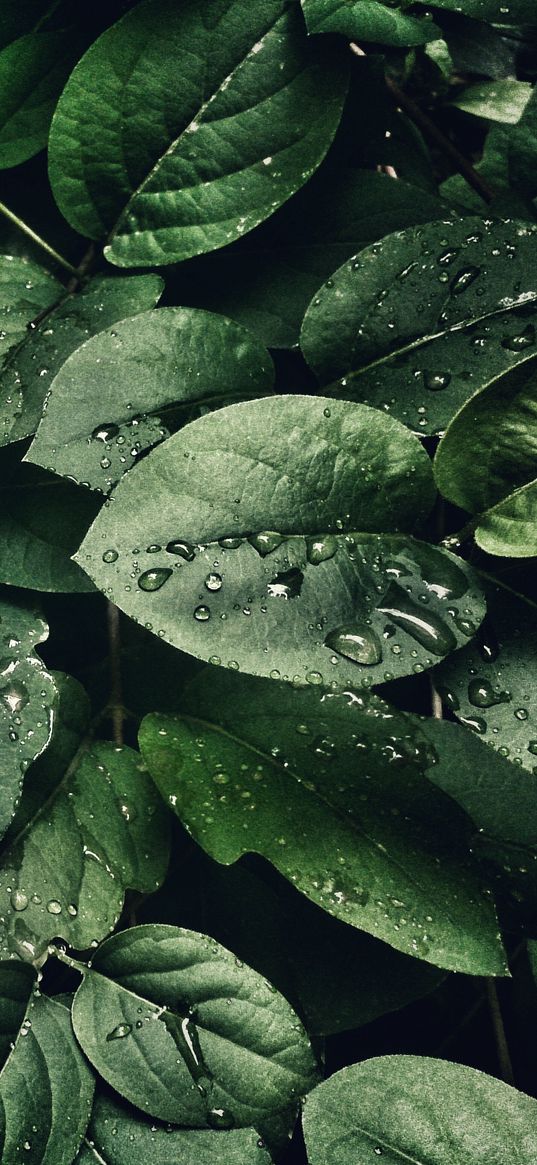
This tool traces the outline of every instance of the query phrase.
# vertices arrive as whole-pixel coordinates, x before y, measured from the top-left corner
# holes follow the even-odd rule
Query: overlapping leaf
[[[330,392],[368,403],[395,416],[419,432],[436,432],[443,429],[460,406],[472,395],[495,378],[534,353],[537,334],[537,298],[533,273],[537,252],[537,227],[517,223],[466,218],[460,221],[437,222],[390,235],[342,266],[317,293],[305,315],[301,341],[304,354],[323,385],[330,385]]]
[[[43,418],[26,460],[51,468],[62,476],[107,493],[143,452],[169,435],[165,425],[169,415],[201,403],[211,407],[242,396],[258,396],[272,390],[273,366],[268,351],[246,329],[224,317],[196,309],[162,308],[124,320],[87,341],[66,361],[53,382]]]
[[[91,336],[121,319],[154,306],[162,293],[163,283],[157,275],[149,275],[113,278],[97,276],[75,294],[66,296],[60,285],[44,307],[55,305],[37,327],[27,331],[23,325],[16,337],[18,344],[11,352],[0,373],[0,407],[3,411],[3,431],[0,435],[0,444],[16,441],[34,433],[42,414],[44,400],[54,377],[68,356]],[[34,309],[28,318],[33,319],[38,313]]]
[[[430,18],[417,15],[411,15],[380,0],[353,0],[349,4],[348,0],[301,0],[308,28],[310,33],[340,33],[350,39],[378,42],[389,45],[398,46],[418,45],[435,38],[440,34]]]
[[[224,1129],[253,1126],[276,1146],[284,1142],[295,1115],[298,1100],[319,1078],[308,1037],[290,1006],[271,985],[209,937],[187,930],[157,924],[137,927],[114,936],[100,947],[76,994],[72,1014],[75,1033],[88,1058],[115,1090],[147,1113],[186,1127]]]
[[[414,728],[379,701],[343,694],[327,694],[321,701],[314,692],[290,692],[282,685],[264,686],[216,672],[195,689],[182,717],[149,716],[140,730],[141,751],[161,792],[198,842],[217,860],[228,865],[246,853],[259,852],[301,891],[328,912],[414,956],[451,969],[503,974],[503,960],[491,904],[482,897],[464,841],[466,819],[447,801],[435,793],[419,767],[428,757]]]
[[[145,0],[96,41],[72,74],[54,115],[49,143],[51,184],[61,210],[74,228],[96,239],[113,229],[107,257],[119,266],[171,263],[225,245],[267,218],[312,175],[327,151],[339,122],[346,90],[347,68],[342,48],[309,43],[298,3],[284,0],[237,0],[212,7],[210,15],[193,0],[178,6],[171,0]]]
[[[0,963],[0,1066],[3,1066],[12,1047],[15,1042],[24,1019],[26,1011],[35,982],[36,971],[30,965],[12,960]]]
[[[0,319],[0,358],[4,359],[10,351],[25,337],[28,326],[39,314],[52,306],[62,294],[64,290],[61,283],[43,267],[23,257],[4,254],[0,256],[0,282],[1,296]],[[6,427],[6,418],[2,416],[1,424]]]
[[[0,168],[15,166],[23,162],[45,147],[50,123],[57,99],[78,56],[81,40],[71,28],[66,31],[35,31],[17,39],[0,51]]]
[[[458,1160],[468,1165],[502,1165],[514,1157],[518,1165],[532,1165],[537,1147],[537,1102],[501,1081],[465,1066],[431,1058],[395,1055],[376,1058],[345,1068],[320,1085],[307,1099],[303,1119],[309,1165],[367,1165],[378,1156],[394,1163],[411,1161],[415,1165],[449,1165]]]

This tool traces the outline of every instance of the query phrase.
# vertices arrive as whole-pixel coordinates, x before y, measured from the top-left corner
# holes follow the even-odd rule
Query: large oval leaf
[[[364,406],[290,395],[231,406],[193,422],[155,451],[122,481],[84,539],[76,559],[114,603],[168,641],[201,658],[257,674],[288,677],[299,684],[370,684],[425,668],[472,636],[485,610],[467,567],[442,551],[404,537],[352,534],[357,530],[412,528],[431,505],[430,462],[418,442],[398,423]]]
[[[61,210],[74,228],[97,239],[113,227],[108,259],[122,267],[174,262],[224,245],[263,221],[312,175],[327,151],[339,122],[347,83],[344,52],[308,42],[298,3],[281,0],[240,0],[212,5],[209,17],[195,0],[178,5],[172,0],[146,0],[100,37],[75,69],[60,100],[52,123],[49,147],[51,183]]]
[[[303,1120],[304,1132],[310,1165],[369,1165],[378,1156],[395,1165],[411,1162],[418,1165],[501,1165],[516,1159],[517,1165],[533,1165],[537,1148],[537,1104],[535,1100],[494,1078],[462,1065],[431,1058],[395,1055],[368,1060],[344,1069],[319,1086],[307,1099]]]
[[[533,272],[537,256],[537,228],[516,223],[466,218],[459,221],[438,222],[396,233],[367,248],[339,269],[318,292],[305,315],[302,331],[302,350],[323,385],[331,384],[330,391],[380,407],[420,432],[436,432],[443,429],[460,406],[478,390],[512,366],[534,354],[537,335],[537,301]]]
[[[79,54],[81,39],[73,29],[58,31],[33,31],[9,44],[0,53],[0,168],[16,166],[30,158],[46,146],[49,126],[57,99]]]
[[[293,1123],[299,1096],[308,1091],[319,1077],[306,1033],[287,1001],[268,983],[212,939],[187,929],[151,924],[118,933],[100,947],[74,998],[73,1027],[82,1048],[103,1077],[121,1094],[149,1114],[190,1128],[254,1127],[276,1145],[284,1141]]]
[[[413,16],[385,4],[383,0],[320,0],[301,0],[309,33],[341,33],[350,40],[371,41],[394,46],[405,46],[422,44],[439,36],[440,32],[429,17]]]
[[[23,329],[17,338],[19,343],[10,353],[0,372],[0,407],[3,411],[4,430],[0,435],[0,444],[17,441],[35,432],[41,416],[46,395],[54,376],[68,356],[91,335],[125,317],[154,306],[162,293],[163,283],[157,275],[115,277],[96,277],[74,295],[62,295],[55,306],[37,326],[27,331]]]
[[[351,693],[326,695],[321,701],[314,691],[289,691],[282,685],[266,685],[216,672],[213,682],[193,696],[193,713],[176,718],[156,715],[144,719],[140,732],[140,745],[147,764],[164,797],[196,839],[214,859],[229,865],[248,852],[260,853],[300,890],[329,913],[386,941],[399,950],[450,969],[502,974],[505,969],[492,906],[482,896],[464,839],[467,822],[455,807],[435,793],[419,767],[428,760],[413,727],[374,698],[372,702]]]
[[[55,376],[40,427],[26,459],[105,493],[130,469],[139,455],[168,435],[161,415],[199,404],[216,405],[241,396],[258,396],[272,389],[274,369],[267,349],[243,327],[222,316],[196,309],[162,308],[120,321],[110,330],[99,333],[76,350]]]

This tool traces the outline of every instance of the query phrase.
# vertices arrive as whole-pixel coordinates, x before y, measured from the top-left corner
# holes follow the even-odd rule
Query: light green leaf
[[[394,1165],[411,1162],[415,1165],[499,1165],[516,1160],[517,1165],[533,1165],[537,1148],[537,1105],[536,1101],[499,1080],[462,1065],[425,1057],[393,1055],[369,1060],[345,1068],[320,1085],[307,1100],[302,1121],[310,1165],[370,1165],[377,1155]]]
[[[94,589],[90,580],[70,558],[98,511],[100,501],[73,485],[35,467],[20,463],[21,447],[12,445],[0,450],[0,582],[39,591],[82,592]]]
[[[537,553],[537,401],[535,390],[536,364],[533,360],[495,381],[465,405],[454,418],[438,448],[434,465],[436,481],[441,492],[451,501],[477,516],[475,535],[477,543],[490,553],[515,557],[526,557]],[[530,322],[517,338],[533,342],[535,327]]]
[[[10,354],[0,374],[0,407],[3,411],[4,432],[0,436],[0,444],[16,441],[34,433],[41,417],[45,398],[54,377],[70,354],[91,336],[127,316],[131,316],[155,305],[162,292],[164,282],[156,275],[117,277],[95,277],[77,293],[69,296],[63,295],[54,308],[36,328],[28,331],[23,328],[17,338],[21,342]],[[59,297],[56,293],[49,306]]]
[[[412,16],[390,6],[384,4],[383,0],[335,0],[302,0],[302,5],[309,33],[340,33],[352,40],[378,42],[399,47],[422,44],[437,37],[440,32],[429,17]]]
[[[314,297],[304,319],[301,344],[306,359],[330,393],[361,400],[395,416],[417,431],[427,433],[442,430],[460,406],[474,393],[504,371],[528,357],[535,342],[533,328],[537,320],[537,296],[532,272],[537,258],[537,227],[515,223],[468,218],[457,221],[436,222],[397,233],[368,248],[338,270]]]
[[[48,626],[32,607],[2,588],[0,598],[0,838],[4,834],[12,818],[20,793],[23,776],[31,762],[46,748],[51,735],[57,692],[52,679],[34,649],[48,637]]]
[[[386,175],[374,171],[331,167],[326,173],[323,169],[286,205],[238,247],[222,250],[179,269],[175,286],[180,302],[195,303],[223,312],[251,329],[268,345],[274,347],[292,347],[298,343],[301,323],[308,304],[321,282],[358,249],[395,230],[437,218],[443,209],[435,195],[400,178],[396,183]]]
[[[112,931],[121,913],[126,887],[146,892],[154,890],[165,875],[168,857],[167,820],[137,753],[105,742],[80,741],[79,731],[84,731],[85,699],[79,688],[63,687],[62,696],[68,707],[60,717],[50,750],[34,773],[31,769],[18,812],[0,862],[0,891],[5,902],[0,940],[2,949],[31,961],[42,953],[53,938],[62,937],[74,948],[85,949]]]
[[[537,774],[537,711],[535,707],[537,640],[537,608],[534,603],[515,594],[505,587],[489,579],[485,586],[488,614],[477,640],[434,670],[442,695],[448,707],[462,723],[477,733],[482,741],[531,773]],[[489,762],[484,752],[484,766]]]
[[[78,56],[81,40],[72,30],[62,31],[34,31],[14,41],[0,52],[0,168],[16,166],[30,158],[46,146],[50,122],[59,95]]]
[[[193,697],[194,715],[145,717],[140,732],[140,749],[161,792],[199,844],[216,860],[228,865],[247,853],[260,853],[302,892],[332,915],[383,940],[399,950],[443,967],[477,973],[504,974],[503,957],[491,904],[481,897],[465,841],[466,819],[436,792],[420,771],[428,756],[413,725],[375,698],[329,693],[321,701],[315,692],[288,691],[283,685],[240,684],[241,678],[217,674],[212,684]]]
[[[238,0],[213,6],[209,19],[195,0],[178,5],[172,0],[145,0],[96,41],[72,74],[54,115],[49,143],[51,184],[59,207],[73,227],[95,239],[113,229],[106,256],[119,267],[171,263],[223,246],[259,224],[301,187],[321,163],[338,126],[346,90],[348,72],[342,47],[309,44],[298,4],[280,0]]]
[[[51,307],[64,291],[62,284],[44,268],[26,258],[3,254],[0,258],[0,285],[1,297],[0,318],[0,359],[4,359],[13,347],[24,339],[29,324],[43,311]],[[2,416],[2,426],[6,425],[6,418]]]
[[[77,349],[56,375],[36,437],[25,460],[54,469],[55,473],[107,493],[134,463],[137,457],[169,434],[164,424],[173,424],[173,412],[199,404],[216,407],[234,397],[263,395],[272,389],[274,371],[270,355],[260,342],[241,326],[224,317],[197,309],[161,308],[119,322],[110,330],[101,332]]]
[[[169,1126],[155,1125],[155,1121],[145,1121],[107,1097],[97,1097],[85,1142],[76,1161],[76,1165],[148,1165],[178,1165],[204,1165],[205,1161],[213,1165],[270,1165],[270,1157],[257,1132],[249,1129],[236,1129],[217,1132],[210,1130],[173,1129]]]
[[[452,102],[456,107],[477,117],[506,124],[516,124],[520,119],[531,97],[532,87],[529,82],[519,81],[513,78],[507,78],[470,85]]]
[[[440,550],[404,537],[352,532],[412,527],[431,506],[430,463],[417,440],[395,421],[365,407],[313,397],[285,396],[234,405],[196,420],[151,453],[113,492],[111,505],[101,511],[75,557],[96,583],[123,610],[171,643],[200,658],[256,674],[288,678],[299,684],[367,685],[422,669],[472,636],[485,610],[467,567]]]
[[[18,1039],[0,1075],[0,1151],[5,1165],[24,1160],[27,1165],[70,1165],[81,1144],[91,1112],[94,1088],[93,1075],[74,1038],[68,1008],[43,995],[32,999]]]
[[[137,927],[115,935],[100,947],[74,998],[72,1018],[75,1034],[90,1061],[117,1092],[149,1114],[187,1127],[223,1129],[254,1126],[271,1144],[282,1144],[291,1129],[299,1097],[309,1090],[318,1078],[314,1057],[304,1029],[287,1001],[271,985],[209,937],[185,929],[155,924]]]
[[[0,1066],[3,1066],[12,1046],[15,1042],[25,1016],[26,1010],[35,981],[36,973],[30,965],[11,960],[0,963]]]

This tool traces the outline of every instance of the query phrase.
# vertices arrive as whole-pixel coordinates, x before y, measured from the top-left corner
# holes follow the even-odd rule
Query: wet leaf
[[[0,256],[0,282],[2,305],[0,309],[0,357],[3,361],[7,355],[27,335],[27,327],[40,313],[53,305],[64,290],[61,283],[43,267],[23,257],[4,254]],[[4,416],[0,422],[5,428],[6,420]]]
[[[349,4],[349,0],[301,0],[309,33],[340,33],[351,40],[379,42],[386,45],[401,46],[418,45],[435,38],[440,32],[428,16],[410,15],[378,0],[355,0]]]

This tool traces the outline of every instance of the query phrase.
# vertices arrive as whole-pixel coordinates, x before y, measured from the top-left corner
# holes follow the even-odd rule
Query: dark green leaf
[[[463,92],[453,103],[457,107],[465,112],[484,119],[495,121],[505,124],[516,124],[520,119],[527,105],[532,93],[532,88],[529,82],[519,81],[513,77],[489,82],[482,82],[467,87]]]
[[[352,40],[372,41],[395,46],[419,45],[438,36],[439,32],[429,17],[411,16],[379,0],[306,0],[301,0],[309,33],[340,33]]]
[[[41,417],[45,398],[52,381],[66,359],[91,336],[122,319],[154,306],[162,292],[163,284],[161,279],[154,275],[111,277],[97,276],[77,293],[58,300],[58,293],[51,299],[59,302],[35,330],[27,331],[23,328],[18,336],[19,346],[12,351],[0,374],[0,405],[4,410],[4,432],[0,436],[0,444],[19,440],[34,433]]]
[[[143,452],[169,435],[165,426],[170,408],[202,404],[215,407],[235,397],[261,395],[272,390],[273,366],[268,352],[253,335],[227,318],[196,309],[166,308],[143,313],[93,337],[74,352],[53,380],[45,413],[26,460],[53,469],[55,473],[107,493]]]
[[[11,960],[0,963],[0,1067],[4,1065],[6,1059],[17,1037],[25,1016],[26,1010],[35,981],[36,973],[30,965]]]
[[[188,1127],[221,1129],[253,1126],[272,1143],[282,1143],[291,1127],[299,1098],[316,1083],[317,1071],[307,1036],[289,1004],[273,987],[211,938],[181,928],[150,924],[119,933],[100,947],[76,994],[73,1006],[73,1027],[82,1048],[99,1073],[121,1094],[148,1114]]]
[[[537,1104],[535,1100],[494,1078],[462,1065],[431,1058],[394,1055],[373,1059],[345,1068],[319,1086],[307,1100],[303,1120],[304,1132],[310,1165],[371,1165],[377,1155],[394,1165],[411,1162],[415,1165],[497,1165],[516,1160],[517,1165],[533,1165],[537,1148]]]
[[[100,37],[75,69],[56,109],[50,136],[50,176],[57,203],[73,227],[95,239],[113,229],[107,258],[119,266],[171,263],[224,245],[265,220],[311,176],[325,155],[338,126],[347,84],[346,59],[340,47],[308,43],[298,4],[279,0],[238,0],[213,6],[209,18],[195,0],[178,5],[172,0],[146,0]]]
[[[228,865],[251,851],[263,855],[302,892],[328,912],[408,953],[443,967],[477,973],[502,974],[504,969],[493,909],[482,897],[464,843],[466,822],[457,809],[435,793],[418,766],[423,754],[413,726],[376,699],[330,693],[320,701],[316,693],[289,691],[282,685],[265,685],[218,673],[193,702],[195,713],[175,718],[156,715],[145,718],[139,734],[143,756],[162,794],[196,839],[214,859]]]
[[[1,296],[0,319],[0,358],[4,359],[8,352],[25,337],[28,325],[43,311],[52,306],[64,290],[61,283],[45,269],[37,264],[19,256],[3,254],[0,258],[0,280]],[[1,422],[5,429],[8,419],[4,416]]]
[[[420,432],[436,432],[445,427],[458,408],[480,388],[530,354],[534,340],[537,306],[533,271],[537,256],[537,226],[468,218],[461,221],[438,222],[397,233],[368,248],[338,270],[318,292],[306,314],[302,331],[302,347],[306,358],[324,385],[330,384],[330,392],[366,402],[390,413]],[[525,328],[529,338],[518,341]]]
[[[537,609],[533,603],[491,580],[486,585],[488,616],[476,641],[437,668],[435,673],[446,703],[462,723],[476,732],[484,743],[497,749],[500,754],[537,776],[537,717],[535,705],[537,641]],[[489,762],[484,752],[484,766]]]
[[[0,1152],[6,1165],[24,1160],[29,1165],[70,1165],[81,1144],[91,1111],[94,1088],[93,1075],[75,1041],[67,1007],[44,996],[36,996],[31,1002],[17,1042],[0,1075]]]
[[[77,58],[81,42],[72,30],[64,31],[40,31],[32,32],[16,40],[0,52],[0,169],[21,164],[46,146],[50,123],[56,102]]]
[[[535,9],[533,0],[500,0],[462,0],[434,0],[434,7],[449,12],[459,13],[463,10],[465,16],[484,21],[496,22],[504,25],[515,24],[526,21],[530,24],[535,23]],[[414,3],[429,7],[429,0],[414,0]]]
[[[84,1143],[75,1165],[149,1165],[176,1165],[180,1161],[182,1165],[232,1165],[270,1165],[269,1155],[257,1133],[249,1129],[237,1129],[217,1132],[204,1130],[176,1129],[147,1121],[106,1097],[98,1097],[94,1106],[90,1126]]]

